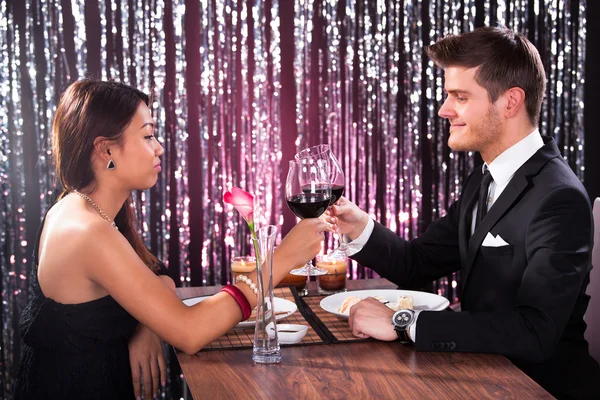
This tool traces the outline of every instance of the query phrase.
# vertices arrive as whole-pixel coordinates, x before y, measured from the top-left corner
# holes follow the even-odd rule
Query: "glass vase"
[[[276,226],[272,225],[267,225],[257,230],[256,234],[257,238],[252,238],[257,260],[257,287],[258,291],[257,298],[256,318],[253,351],[252,357],[254,362],[266,364],[273,363],[277,363],[281,361],[281,352],[277,334],[274,304],[272,269],[274,246],[277,230]],[[263,277],[267,278],[267,282],[263,282]],[[265,268],[267,273],[263,274]]]

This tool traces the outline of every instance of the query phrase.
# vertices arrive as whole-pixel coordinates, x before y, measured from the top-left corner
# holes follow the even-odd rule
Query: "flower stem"
[[[262,328],[264,331],[262,337],[263,343],[266,339],[265,337],[266,331],[265,308],[264,289],[262,268],[262,264],[258,240],[255,231],[254,226],[251,226],[251,235],[255,253],[257,273],[257,281],[259,289],[258,297],[257,302],[257,307],[262,307]],[[257,312],[261,309],[257,308]]]

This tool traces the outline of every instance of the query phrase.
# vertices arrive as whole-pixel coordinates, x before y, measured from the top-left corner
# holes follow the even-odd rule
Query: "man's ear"
[[[518,114],[525,106],[525,93],[523,89],[519,87],[512,87],[506,91],[504,95],[506,98],[506,104],[504,108],[504,116],[507,118],[511,118]]]

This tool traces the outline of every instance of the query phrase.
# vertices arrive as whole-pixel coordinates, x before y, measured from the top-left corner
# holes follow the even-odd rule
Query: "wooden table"
[[[554,398],[504,357],[486,354],[417,352],[410,346],[404,346],[397,342],[385,342],[374,341],[315,345],[282,348],[282,362],[274,365],[253,365],[250,349],[206,351],[191,356],[178,352],[177,357],[190,390],[194,398],[276,399],[293,397],[303,399],[325,398],[330,399],[360,398],[387,399],[396,398],[441,399],[524,398],[549,399]],[[348,281],[348,290],[396,288],[389,281],[382,279]],[[214,293],[219,289],[215,287],[178,288],[180,299]],[[312,281],[309,285],[309,293],[316,290]]]

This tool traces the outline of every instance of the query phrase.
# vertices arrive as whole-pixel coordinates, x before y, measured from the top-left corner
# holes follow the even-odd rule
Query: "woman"
[[[30,302],[21,318],[21,334],[26,346],[19,370],[15,398],[20,399],[67,399],[74,398],[123,399],[139,397],[140,367],[144,378],[146,399],[157,393],[159,378],[165,383],[165,368],[158,337],[187,353],[195,353],[239,323],[256,304],[256,295],[248,285],[241,282],[192,307],[185,306],[175,294],[173,280],[161,274],[161,263],[147,250],[135,229],[135,219],[130,207],[131,191],[151,188],[156,182],[163,148],[154,136],[154,123],[148,107],[148,97],[140,91],[119,83],[82,80],[70,86],[60,100],[53,124],[53,148],[58,178],[64,189],[61,199],[48,211],[41,226],[33,262]],[[280,244],[274,256],[273,280],[276,284],[294,267],[312,258],[320,250],[321,234],[328,225],[318,219],[302,220]],[[255,273],[249,277],[256,283]]]

